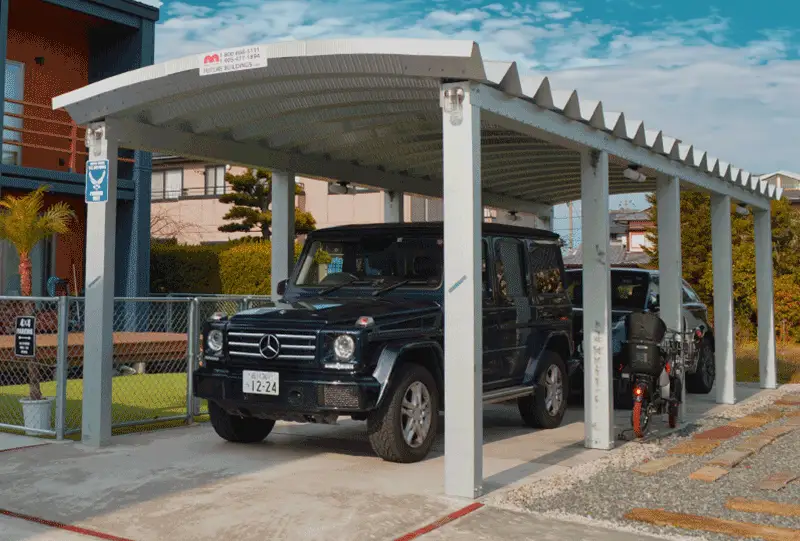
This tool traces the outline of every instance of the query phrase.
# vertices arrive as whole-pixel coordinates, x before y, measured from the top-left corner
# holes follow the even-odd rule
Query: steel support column
[[[659,280],[659,308],[660,316],[669,329],[683,330],[682,302],[682,266],[681,243],[680,186],[680,179],[675,177],[659,176],[657,180],[657,186],[656,195],[657,199]],[[683,421],[685,413],[685,384],[682,388],[683,398],[679,415]]]
[[[754,215],[754,233],[756,257],[756,271],[758,318],[759,370],[761,388],[770,389],[777,388],[777,377],[774,310],[773,268],[773,253],[771,229],[771,212],[755,210]]]
[[[117,212],[117,169],[118,145],[114,137],[107,133],[107,126],[103,123],[88,125],[86,138],[89,149],[89,161],[108,160],[108,201],[87,203],[86,242],[84,362],[83,369],[82,443],[97,447],[110,444],[111,432],[114,302],[116,216]]]
[[[295,173],[280,171],[272,171],[272,214],[271,237],[271,290],[273,300],[278,300],[277,286],[280,281],[288,279],[294,264],[295,214]]]
[[[585,447],[608,450],[614,447],[614,418],[612,384],[612,354],[610,320],[611,314],[610,269],[608,257],[610,247],[608,152],[593,150],[584,150],[581,154],[583,272],[584,293],[583,297],[584,361]]]
[[[735,403],[735,369],[733,313],[732,256],[731,207],[731,197],[726,195],[711,194],[712,250],[714,317],[716,390],[716,403],[731,404]]]
[[[384,223],[402,223],[404,220],[404,193],[402,192],[384,191]]]
[[[483,434],[482,409],[482,350],[481,243],[482,233],[480,109],[471,103],[471,89],[469,83],[443,84],[443,162],[445,290],[445,400],[445,491],[446,495],[470,498],[478,497],[482,490],[482,456]]]

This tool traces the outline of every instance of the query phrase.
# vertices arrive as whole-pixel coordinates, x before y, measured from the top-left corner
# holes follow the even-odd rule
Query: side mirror
[[[657,310],[659,307],[659,295],[651,295],[648,300],[648,309],[651,310]]]
[[[281,280],[277,285],[277,294],[282,296],[285,294],[286,290],[287,280]]]

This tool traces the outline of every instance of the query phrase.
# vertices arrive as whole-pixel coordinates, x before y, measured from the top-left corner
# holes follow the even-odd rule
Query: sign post
[[[96,123],[87,127],[87,146],[89,150],[86,178],[87,221],[86,230],[85,321],[82,422],[82,443],[97,447],[110,444],[112,394],[115,257],[115,243],[117,200],[117,170],[118,142],[108,136],[106,123]]]
[[[35,332],[36,326],[36,320],[35,316],[17,316],[16,320],[14,340],[14,353],[15,357],[30,358],[34,358],[36,349],[36,336]]]

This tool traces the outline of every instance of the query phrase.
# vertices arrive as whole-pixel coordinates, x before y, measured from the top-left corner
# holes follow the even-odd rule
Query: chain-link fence
[[[234,314],[243,310],[269,305],[268,297],[236,296],[175,296],[115,299],[113,313],[112,426],[116,429],[137,425],[189,420],[208,412],[205,401],[193,400],[191,377],[202,350],[201,333],[203,323],[216,313]],[[61,438],[81,431],[84,357],[85,300],[77,297],[44,298],[24,297],[0,297],[0,429]]]
[[[0,297],[0,428],[25,431],[28,435],[46,435],[55,436],[58,430],[63,431],[63,423],[58,427],[58,420],[63,417],[63,403],[57,399],[64,395],[63,388],[59,383],[59,359],[63,358],[64,349],[59,332],[59,308],[63,309],[66,305],[55,298],[21,297]]]

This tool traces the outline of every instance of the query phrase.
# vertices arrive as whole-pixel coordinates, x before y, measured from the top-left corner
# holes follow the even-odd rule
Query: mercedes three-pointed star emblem
[[[270,334],[262,337],[259,343],[259,350],[261,355],[268,360],[275,359],[279,355],[281,343],[275,335]]]

